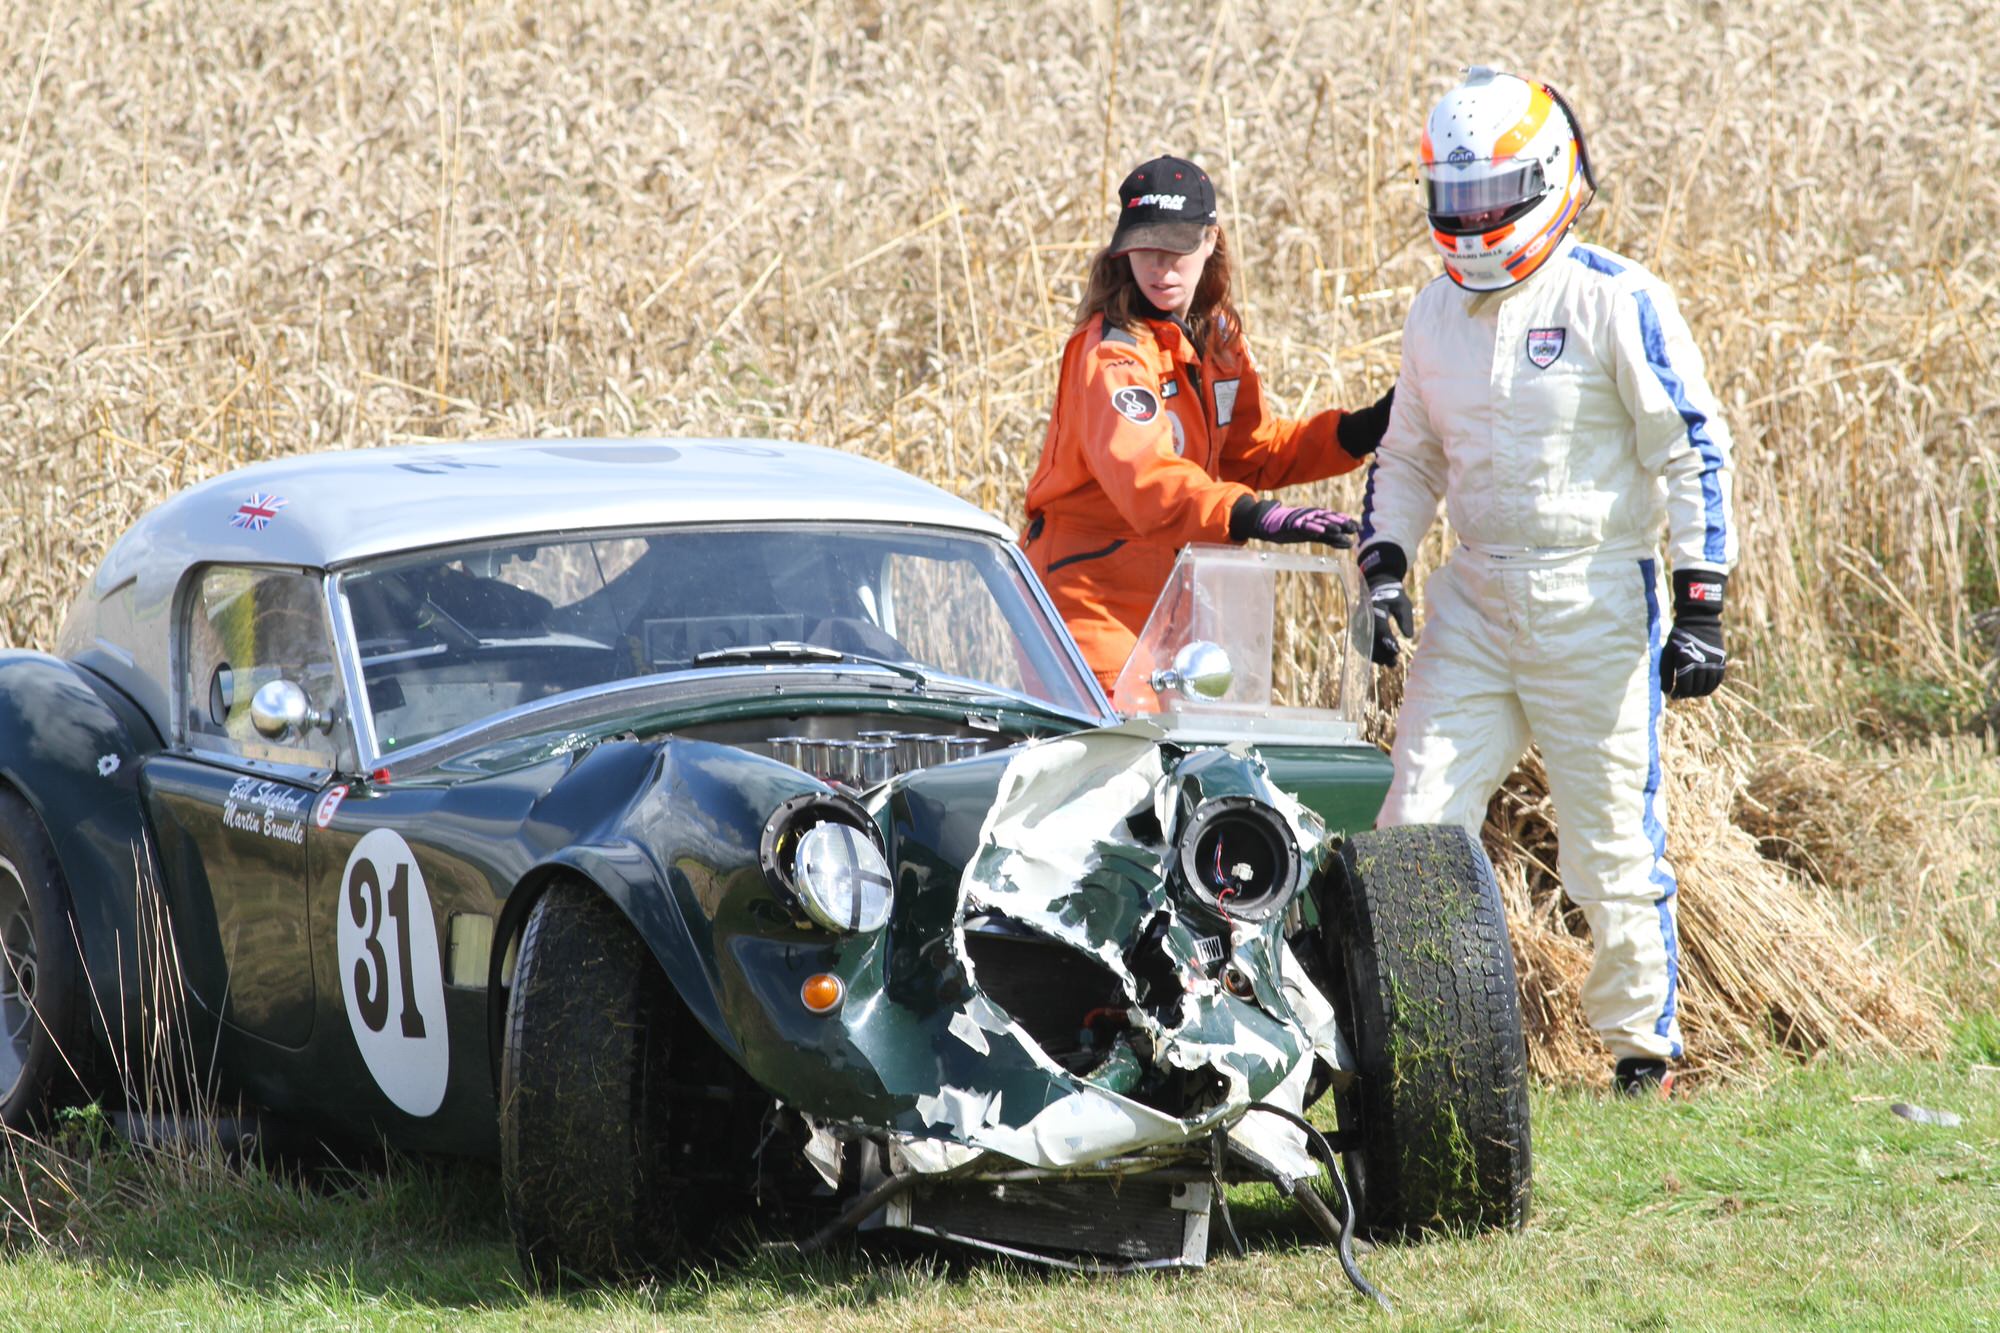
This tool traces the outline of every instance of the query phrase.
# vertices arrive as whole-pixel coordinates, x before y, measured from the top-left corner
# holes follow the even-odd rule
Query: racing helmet
[[[1420,173],[1434,241],[1443,256],[1446,272],[1457,285],[1471,291],[1498,291],[1526,279],[1548,258],[1574,221],[1596,188],[1580,129],[1566,102],[1551,86],[1474,65],[1463,82],[1445,94],[1428,116],[1419,149]]]

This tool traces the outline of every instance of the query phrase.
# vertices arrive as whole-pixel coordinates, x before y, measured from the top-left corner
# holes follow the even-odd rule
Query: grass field
[[[651,1287],[548,1297],[522,1289],[490,1167],[400,1163],[312,1193],[260,1175],[152,1190],[145,1165],[107,1145],[72,1212],[73,1242],[22,1253],[0,1268],[0,1328],[644,1328],[760,1324],[793,1328],[1430,1327],[1963,1329],[2000,1326],[2000,1052],[1967,1041],[1952,1062],[1774,1071],[1768,1087],[1717,1091],[1672,1107],[1610,1103],[1589,1092],[1540,1092],[1533,1104],[1538,1153],[1535,1213],[1524,1233],[1383,1247],[1361,1258],[1364,1273],[1393,1297],[1398,1316],[1384,1320],[1349,1288],[1330,1248],[1308,1243],[1267,1189],[1238,1189],[1235,1203],[1251,1252],[1188,1276],[1103,1280],[986,1266],[965,1269],[925,1256],[841,1253],[811,1262],[766,1255]],[[1960,1113],[1960,1127],[1915,1124],[1890,1113],[1895,1101]]]
[[[1017,520],[1087,253],[1104,238],[1122,168],[1163,150],[1193,155],[1217,178],[1259,366],[1284,411],[1370,402],[1394,376],[1402,311],[1433,273],[1410,164],[1422,112],[1472,59],[1538,72],[1568,92],[1585,121],[1605,187],[1580,229],[1662,274],[1678,291],[1735,434],[1744,559],[1730,586],[1731,683],[1718,703],[1675,710],[1673,848],[1688,905],[1708,894],[1712,967],[1689,980],[1713,1081],[1664,1115],[1546,1088],[1536,1101],[1540,1199],[1528,1233],[1381,1252],[1366,1262],[1414,1324],[1975,1327],[2000,1305],[1996,1161],[2000,995],[2000,373],[2000,123],[1990,107],[2000,8],[1977,0],[1580,3],[1240,3],[765,0],[706,6],[599,0],[534,3],[0,0],[0,644],[48,648],[70,595],[135,514],[189,482],[271,455],[412,440],[587,434],[779,434],[869,454]],[[641,1325],[745,1319],[851,1325],[1360,1322],[1329,1255],[1268,1237],[1252,1259],[1181,1281],[1094,1283],[849,1259],[803,1269],[763,1260],[700,1283],[549,1303],[519,1293],[487,1176],[407,1166],[314,1196],[228,1175],[161,1194],[115,1151],[90,1152],[74,1238],[15,1242],[0,1265],[0,1325]],[[1580,946],[1564,925],[1530,770],[1495,845],[1519,895],[1516,939],[1563,1016]],[[1827,999],[1831,1021],[1795,1051],[1937,1049],[1951,1023],[1958,1054],[1901,1068],[1854,1056],[1798,1072],[1768,1053],[1798,995]],[[1552,1080],[1603,1076],[1599,1051],[1554,1031],[1538,1065]],[[1960,1130],[1908,1125],[1871,1099],[1904,1096],[1964,1112]],[[1852,1042],[1855,1014],[1894,1015],[1882,1039]],[[1357,478],[1310,493],[1352,509]]]

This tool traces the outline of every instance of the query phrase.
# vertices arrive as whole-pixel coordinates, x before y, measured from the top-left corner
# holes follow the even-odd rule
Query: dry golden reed
[[[1731,586],[1735,695],[1760,739],[1820,750],[1896,733],[1909,681],[1937,723],[1990,708],[1989,641],[1973,620],[1996,601],[2000,129],[1990,108],[2000,8],[1984,3],[1361,4],[911,3],[871,0],[688,5],[619,0],[480,5],[242,0],[133,6],[15,0],[0,27],[0,627],[12,645],[47,647],[68,597],[133,515],[184,484],[263,456],[409,440],[557,434],[770,434],[821,442],[899,464],[997,512],[1017,516],[1086,255],[1108,232],[1111,192],[1125,165],[1164,150],[1196,156],[1216,178],[1242,277],[1240,298],[1269,388],[1286,411],[1369,401],[1391,382],[1403,309],[1435,272],[1410,175],[1422,111],[1474,59],[1541,74],[1568,91],[1586,122],[1605,186],[1582,231],[1659,271],[1677,288],[1737,437],[1744,563]],[[1791,895],[1812,937],[1797,974],[1837,954],[1893,1027],[1910,1007],[1896,974],[1926,960],[1926,924],[1907,912],[1890,950],[1862,945],[1728,828],[1752,745],[1696,710],[1676,713],[1677,853],[1685,870],[1690,1023],[1705,1041],[1774,1025],[1770,996],[1742,996],[1726,959],[1698,972],[1704,952],[1791,944],[1784,918],[1732,935],[1710,916]],[[1575,946],[1546,896],[1519,921],[1529,977],[1573,982]],[[1948,888],[1992,879],[1961,845],[1935,838]],[[1841,1046],[1839,1031],[1801,1038],[1812,1006],[1786,1000],[1782,1040]],[[1933,818],[1918,781],[1901,787],[1915,825]],[[1357,480],[1315,491],[1352,508]],[[1501,848],[1510,878],[1537,848]]]
[[[1731,802],[1744,800],[1749,781],[1740,757],[1749,750],[1727,716],[1728,703],[1703,705],[1726,713],[1721,737],[1705,712],[1682,705],[1669,710],[1662,734],[1668,778],[1661,792],[1671,819],[1670,851],[1678,876],[1680,1016],[1693,1077],[1752,1070],[1774,1048],[1796,1055],[1932,1056],[1942,1052],[1946,1034],[1933,997],[1902,967],[1865,947],[1838,907],[1784,862],[1759,855],[1756,838],[1729,819]],[[1556,873],[1558,835],[1543,766],[1532,755],[1492,803],[1485,832],[1510,916],[1534,1071],[1549,1080],[1601,1080],[1608,1070],[1594,1034],[1583,1024],[1578,996],[1590,961],[1580,913],[1563,897]]]

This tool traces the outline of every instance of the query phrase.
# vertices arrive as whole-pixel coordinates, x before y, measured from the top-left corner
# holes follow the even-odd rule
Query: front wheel
[[[1337,1102],[1341,1130],[1360,1142],[1347,1158],[1363,1225],[1376,1233],[1522,1226],[1532,1183],[1525,1047],[1513,958],[1492,865],[1473,836],[1457,826],[1407,826],[1359,833],[1342,844],[1328,875],[1322,940],[1335,1003],[1357,1059],[1357,1078]]]
[[[616,907],[592,886],[568,881],[552,885],[532,909],[523,933],[507,1007],[500,1085],[501,1168],[505,1205],[525,1271],[539,1286],[554,1286],[565,1278],[595,1281],[639,1274],[669,1258],[675,1249],[674,1188],[668,1171],[669,1111],[666,1082],[674,995],[641,939]]]

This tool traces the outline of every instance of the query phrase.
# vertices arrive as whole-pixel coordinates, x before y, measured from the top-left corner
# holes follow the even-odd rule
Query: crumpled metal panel
[[[1222,919],[1177,885],[1178,826],[1205,801],[1250,795],[1276,811],[1298,846],[1302,883],[1319,867],[1319,819],[1272,785],[1254,750],[1179,749],[1146,723],[1126,723],[910,774],[875,792],[871,808],[886,832],[897,901],[884,931],[840,936],[801,923],[768,884],[756,858],[761,825],[782,800],[822,784],[780,762],[715,743],[679,739],[628,749],[651,773],[605,773],[614,789],[639,781],[641,794],[606,819],[618,829],[578,864],[621,903],[701,1021],[756,1080],[780,1100],[841,1136],[887,1134],[907,1168],[927,1173],[1010,1165],[1066,1170],[1187,1144],[1220,1128],[1283,1175],[1310,1173],[1302,1139],[1276,1117],[1242,1114],[1253,1099],[1300,1109],[1316,1054],[1338,1071],[1350,1067],[1327,1005],[1284,946],[1282,914],[1255,923]],[[1121,994],[1122,1032],[1101,1063],[1067,1068],[982,986],[966,937],[969,916],[997,914],[1059,961],[1069,953]],[[813,1016],[797,1002],[800,981],[821,970],[841,977],[847,997],[836,1014]],[[1235,995],[1218,981],[1225,962],[1241,973]]]
[[[1306,978],[1283,941],[1281,917],[1258,924],[1201,918],[1168,875],[1181,825],[1202,802],[1224,796],[1252,796],[1280,813],[1302,853],[1301,882],[1316,870],[1323,829],[1316,817],[1271,784],[1254,752],[1213,749],[1182,755],[1151,723],[1135,722],[1024,747],[1009,763],[961,881],[953,950],[975,988],[980,980],[966,944],[966,920],[988,913],[1088,955],[1123,984],[1132,1045],[1146,1066],[1213,1073],[1220,1091],[1209,1104],[1179,1115],[1130,1097],[1093,1071],[1080,1076],[1059,1064],[983,994],[972,995],[946,1025],[954,1039],[986,1054],[1002,1039],[1047,1073],[1049,1092],[1022,1108],[989,1086],[945,1086],[917,1100],[926,1131],[1033,1166],[1059,1170],[1197,1138],[1240,1118],[1250,1101],[1265,1100],[1300,1111],[1315,1053],[1337,1069],[1347,1066],[1330,1007]],[[1312,1173],[1301,1135],[1274,1117],[1253,1117],[1231,1130],[1244,1146],[1287,1176]],[[1226,957],[1249,983],[1249,995],[1230,994],[1211,960],[1219,937]],[[953,1169],[966,1158],[907,1146],[913,1169]]]

